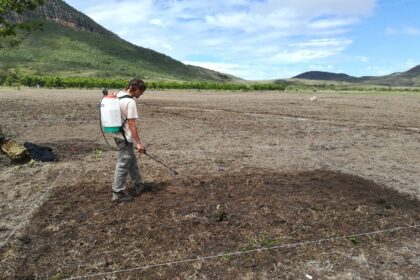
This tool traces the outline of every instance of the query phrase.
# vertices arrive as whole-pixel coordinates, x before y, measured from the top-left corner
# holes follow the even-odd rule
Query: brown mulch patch
[[[374,231],[416,224],[420,219],[420,202],[359,177],[325,170],[306,172],[287,173],[259,170],[225,173],[215,177],[185,178],[147,184],[148,190],[131,203],[113,205],[110,201],[111,195],[109,178],[96,178],[95,174],[87,175],[74,185],[60,186],[46,203],[41,207],[15,245],[20,257],[16,265],[16,278],[24,279],[53,277],[57,279],[72,276],[105,272],[231,252],[242,251]],[[369,236],[354,237],[316,244],[246,254],[147,269],[141,269],[114,275],[117,279],[205,279],[232,279],[247,278],[250,274],[260,279],[278,277],[294,279],[304,279],[306,271],[298,271],[304,261],[328,261],[334,269],[322,273],[333,275],[350,269],[361,270],[355,264],[343,258],[342,254],[363,253],[376,269],[383,267],[378,254],[383,247],[395,248],[400,239],[419,235],[417,228]],[[390,269],[408,277],[415,277],[417,268],[395,264]],[[314,268],[310,273],[315,276],[318,272]]]

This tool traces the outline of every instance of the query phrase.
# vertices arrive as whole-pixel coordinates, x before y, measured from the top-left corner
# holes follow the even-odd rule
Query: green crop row
[[[60,88],[123,88],[127,85],[128,81],[123,79],[117,79],[82,77],[45,77],[27,76],[19,77],[11,75],[4,77],[0,77],[0,84],[9,86],[18,85],[33,87]],[[277,83],[260,83],[248,84],[212,82],[201,81],[193,82],[149,81],[147,85],[149,89],[192,89],[215,90],[266,90],[281,91],[285,90],[285,85]]]

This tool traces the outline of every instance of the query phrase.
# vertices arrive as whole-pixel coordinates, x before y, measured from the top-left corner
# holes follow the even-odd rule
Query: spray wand
[[[153,160],[165,167],[171,171],[176,175],[179,175],[179,173],[165,164],[155,158],[146,152],[146,150],[144,150],[143,154],[144,154]]]

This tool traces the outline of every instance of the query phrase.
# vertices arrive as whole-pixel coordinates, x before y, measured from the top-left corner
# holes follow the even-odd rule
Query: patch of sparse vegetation
[[[261,236],[256,236],[248,237],[248,242],[245,246],[240,249],[240,251],[247,251],[257,249],[266,248],[270,248],[274,247],[278,245],[278,241],[277,240],[270,237],[263,235],[259,235]]]

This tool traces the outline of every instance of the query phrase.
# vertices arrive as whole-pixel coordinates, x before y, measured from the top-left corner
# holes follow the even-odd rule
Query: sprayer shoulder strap
[[[135,99],[130,95],[125,95],[117,98],[121,99],[128,98]]]
[[[133,100],[135,99],[131,96],[129,95],[125,95],[117,98],[120,100],[125,98],[129,98]],[[127,119],[127,115],[125,119],[123,122],[123,127],[124,125],[127,121],[128,117]],[[128,112],[128,104],[127,106],[127,114]]]

